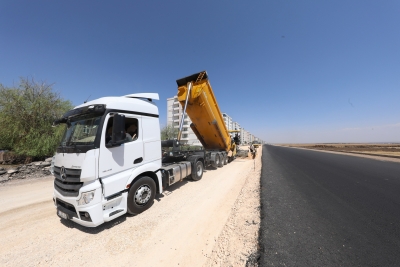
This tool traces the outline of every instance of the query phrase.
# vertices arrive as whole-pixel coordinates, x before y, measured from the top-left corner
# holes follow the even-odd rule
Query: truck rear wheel
[[[220,163],[220,158],[219,153],[216,153],[215,156],[214,161],[211,162],[211,165],[215,168],[219,167]]]
[[[228,156],[229,155],[225,154],[224,159],[224,165],[227,165],[228,163]]]
[[[155,196],[156,192],[156,185],[153,179],[147,176],[143,176],[133,184],[130,188],[128,195],[127,205],[128,209],[128,213],[134,215],[138,214],[146,210],[151,207],[154,201]]]
[[[219,162],[218,167],[223,167],[225,159],[224,158],[223,154],[218,154],[219,158]]]
[[[194,169],[193,168],[191,176],[192,180],[197,181],[201,179],[203,174],[204,167],[203,163],[199,160],[195,162]]]

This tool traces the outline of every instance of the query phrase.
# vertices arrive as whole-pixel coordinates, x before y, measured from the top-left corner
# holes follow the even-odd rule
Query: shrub
[[[59,142],[64,131],[64,127],[52,127],[52,122],[57,118],[61,117],[63,113],[72,108],[72,104],[68,101],[62,99],[59,94],[53,91],[53,85],[42,82],[37,82],[33,79],[29,79],[21,78],[18,87],[7,88],[0,84],[0,148],[10,150],[14,152],[18,155],[34,158],[42,158],[53,154]]]

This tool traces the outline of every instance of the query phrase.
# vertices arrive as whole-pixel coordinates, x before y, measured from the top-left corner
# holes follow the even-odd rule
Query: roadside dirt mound
[[[50,169],[51,163],[52,158],[49,158],[43,161],[32,162],[27,164],[13,165],[0,165],[0,184],[3,183],[8,182],[12,180],[19,179],[23,179],[36,178],[43,177],[51,175]]]
[[[257,148],[255,149],[255,153],[250,152],[250,150],[249,146],[239,146],[237,150],[236,158],[247,159],[254,159],[256,156],[258,152],[258,149],[261,151],[261,147]]]
[[[209,267],[216,266],[258,266],[259,251],[258,250],[258,241],[260,225],[260,185],[261,163],[262,150],[260,146],[257,151],[257,155],[253,162],[252,170],[248,174],[245,179],[245,183],[233,207],[230,215],[221,233],[205,266]]]

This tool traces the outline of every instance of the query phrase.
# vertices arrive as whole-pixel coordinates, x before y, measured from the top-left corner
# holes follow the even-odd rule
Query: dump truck
[[[186,155],[202,155],[205,165],[211,165],[214,167],[221,167],[234,159],[236,152],[236,144],[231,137],[223,120],[222,114],[208,79],[207,71],[203,71],[186,77],[181,79],[177,80],[178,91],[177,96],[183,110],[177,140],[177,142],[180,142],[185,115],[188,115],[192,122],[190,126],[193,131],[205,149],[201,152],[190,151],[180,152]],[[173,142],[163,142],[163,147],[167,147]],[[173,151],[179,151],[179,149],[173,149]]]
[[[150,208],[153,203],[156,194],[161,194],[170,186],[186,178],[190,178],[196,181],[201,180],[205,166],[210,165],[219,168],[234,158],[235,147],[224,124],[206,72],[202,72],[178,80],[178,97],[185,111],[193,122],[192,128],[204,146],[204,150],[184,151],[180,149],[181,142],[182,124],[177,138],[173,140],[161,141],[158,107],[153,102],[159,99],[158,93],[139,93],[116,97],[105,97],[87,102],[74,108],[55,121],[53,125],[66,124],[66,130],[54,157],[53,167],[54,181],[53,200],[59,217],[89,227],[95,227],[105,222],[110,221],[126,213],[138,214]]]

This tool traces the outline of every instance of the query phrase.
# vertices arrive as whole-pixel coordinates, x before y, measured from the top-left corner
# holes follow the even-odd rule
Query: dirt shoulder
[[[261,168],[260,153],[256,160],[238,159],[221,168],[206,171],[202,179],[197,182],[185,180],[158,196],[154,204],[148,211],[136,216],[125,215],[113,221],[94,228],[84,228],[70,221],[64,221],[57,217],[52,198],[53,179],[49,177],[36,180],[22,180],[6,182],[0,189],[0,266],[73,266],[77,265],[120,266],[224,266],[245,266],[247,261],[256,255],[259,221],[259,172]]]
[[[261,219],[260,214],[260,186],[261,166],[262,148],[257,148],[257,154],[253,162],[252,170],[248,173],[240,193],[233,206],[229,217],[213,248],[212,253],[205,266],[258,266],[258,260],[259,256],[258,245],[259,232]]]
[[[53,189],[53,176],[46,176],[44,177],[40,177],[21,180],[12,180],[6,183],[0,184],[0,215],[9,211],[13,212],[14,211],[32,204],[33,203],[39,203],[48,201],[52,199]]]

